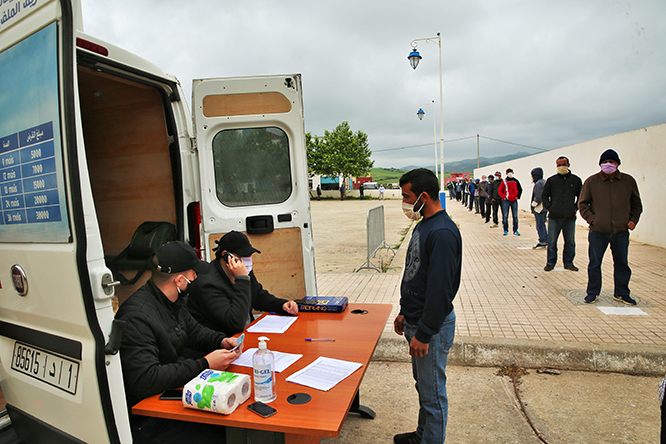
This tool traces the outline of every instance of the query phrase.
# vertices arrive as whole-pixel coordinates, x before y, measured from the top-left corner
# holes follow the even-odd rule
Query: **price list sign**
[[[0,138],[0,196],[2,220],[0,225],[31,224],[58,222],[62,220],[58,184],[58,174],[56,163],[53,130],[53,123],[49,122],[44,124]]]

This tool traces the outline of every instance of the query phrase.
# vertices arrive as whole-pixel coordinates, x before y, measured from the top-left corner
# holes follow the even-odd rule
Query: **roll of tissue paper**
[[[236,408],[250,397],[251,391],[251,380],[249,375],[218,371],[207,369],[202,372],[184,386],[183,393],[183,403],[184,407],[215,412],[227,415],[233,412]]]

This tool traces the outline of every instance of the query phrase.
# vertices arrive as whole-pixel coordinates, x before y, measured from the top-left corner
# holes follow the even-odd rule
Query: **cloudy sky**
[[[435,101],[437,129],[439,133],[439,75],[438,48],[435,43],[419,42],[418,49],[423,59],[415,71],[407,60],[413,39],[432,37],[441,32],[445,155],[446,162],[476,157],[476,134],[481,134],[480,156],[492,157],[520,151],[534,153],[666,122],[666,0],[494,0],[440,1],[296,0],[187,0],[82,0],[85,32],[140,55],[179,78],[190,103],[191,79],[202,78],[302,73],[306,131],[320,135],[347,120],[352,129],[367,132],[376,167],[430,166],[434,163],[433,110],[425,105],[423,122],[415,116],[420,104]]]

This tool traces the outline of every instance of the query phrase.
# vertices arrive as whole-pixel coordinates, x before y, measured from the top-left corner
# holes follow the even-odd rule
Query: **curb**
[[[598,372],[613,372],[634,375],[663,376],[666,370],[666,351],[663,347],[629,344],[625,345],[526,340],[522,339],[467,337],[456,337],[448,359],[448,364],[462,366],[497,367],[514,364],[528,368],[554,368],[562,370],[572,370]],[[409,362],[408,347],[403,337],[382,335],[371,360]]]

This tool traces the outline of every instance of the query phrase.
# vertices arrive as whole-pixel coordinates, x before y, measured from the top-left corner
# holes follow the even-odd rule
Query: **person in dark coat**
[[[184,242],[176,241],[165,244],[156,251],[153,261],[155,268],[150,279],[121,305],[115,318],[125,321],[120,348],[121,361],[131,429],[134,443],[161,443],[173,438],[174,442],[224,443],[225,427],[135,415],[131,414],[131,408],[142,400],[167,390],[181,387],[197,376],[205,369],[224,370],[235,360],[241,350],[231,351],[237,341],[220,332],[212,330],[196,322],[185,308],[183,298],[192,282],[196,280],[198,275],[208,273],[211,265],[198,259],[195,250]],[[182,352],[187,348],[202,351],[202,357],[195,359],[186,358]]]
[[[581,216],[589,223],[589,257],[587,295],[584,299],[585,303],[594,303],[600,294],[602,283],[601,266],[604,254],[609,245],[612,251],[614,270],[614,299],[629,305],[637,305],[636,301],[630,296],[629,282],[632,273],[628,263],[629,231],[636,228],[643,208],[636,180],[628,174],[619,171],[620,159],[617,153],[612,149],[608,149],[601,155],[599,163],[601,171],[587,178],[583,184],[578,205]]]
[[[574,263],[576,243],[575,238],[576,215],[578,208],[578,202],[582,187],[582,179],[570,172],[570,163],[567,157],[561,156],[556,160],[557,174],[549,177],[544,186],[542,197],[544,208],[549,211],[548,232],[548,243],[547,262],[544,270],[549,271],[553,270],[557,261],[558,239],[561,231],[564,239],[563,263],[566,270],[579,271]]]
[[[542,195],[546,180],[543,179],[543,172],[542,168],[538,167],[531,170],[531,175],[534,185],[531,200],[531,210],[535,217],[536,228],[538,236],[538,244],[532,249],[545,249],[547,246],[547,231],[546,227],[547,209],[544,208],[542,202]]]
[[[241,332],[254,319],[251,313],[253,309],[284,314],[297,315],[298,307],[296,302],[278,298],[262,287],[252,271],[252,254],[261,252],[253,247],[245,234],[232,230],[220,239],[215,250],[215,259],[211,263],[211,273],[200,277],[193,285],[187,301],[187,308],[196,320],[207,327],[232,335]]]

